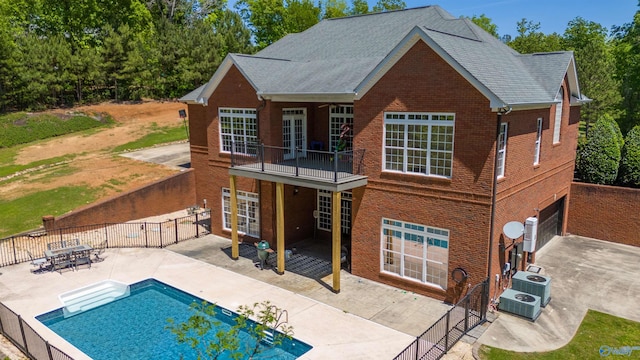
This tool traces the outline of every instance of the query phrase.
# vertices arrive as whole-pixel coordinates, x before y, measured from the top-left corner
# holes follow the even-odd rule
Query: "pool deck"
[[[77,360],[89,358],[36,320],[35,316],[61,307],[58,294],[107,279],[133,283],[149,278],[154,278],[234,311],[240,306],[268,300],[279,307],[288,310],[289,324],[293,326],[296,338],[313,346],[312,350],[299,359],[392,359],[447,310],[448,306],[439,301],[369,281],[341,271],[342,291],[337,295],[326,288],[329,279],[312,279],[288,272],[283,275],[254,267],[250,259],[231,260],[220,248],[231,244],[228,239],[210,235],[160,249],[108,249],[104,254],[104,261],[93,264],[91,268],[82,267],[78,271],[50,272],[39,274],[31,274],[32,265],[25,263],[0,269],[0,301],[17,313],[45,339]]]

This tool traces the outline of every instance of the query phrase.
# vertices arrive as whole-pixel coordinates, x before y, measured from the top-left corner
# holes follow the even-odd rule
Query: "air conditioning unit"
[[[525,220],[524,231],[523,250],[527,252],[531,253],[536,251],[537,229],[538,223],[538,219],[535,217],[530,217]]]
[[[499,306],[499,310],[507,312],[527,318],[535,321],[541,312],[540,301],[540,297],[511,289],[506,289],[500,297]]]
[[[525,271],[518,271],[512,278],[512,289],[541,297],[541,306],[544,307],[549,303],[550,299],[551,278],[534,273]]]

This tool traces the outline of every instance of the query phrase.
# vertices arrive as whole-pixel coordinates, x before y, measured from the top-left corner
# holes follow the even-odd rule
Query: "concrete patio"
[[[342,271],[342,293],[333,294],[322,279],[312,279],[288,272],[279,276],[274,271],[257,269],[249,259],[232,260],[220,249],[230,244],[229,240],[210,235],[161,249],[108,249],[104,254],[105,260],[94,264],[90,269],[82,268],[77,271],[51,272],[40,274],[31,273],[32,266],[28,263],[2,268],[0,279],[0,301],[24,318],[26,322],[53,345],[79,360],[87,357],[36,320],[35,316],[60,307],[58,294],[106,279],[132,283],[152,277],[227,308],[235,310],[238,306],[268,300],[289,312],[289,320],[295,331],[295,337],[314,347],[300,359],[392,359],[450,307],[442,302],[365,280]]]

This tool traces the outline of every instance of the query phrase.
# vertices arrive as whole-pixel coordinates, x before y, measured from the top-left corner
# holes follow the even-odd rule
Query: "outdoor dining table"
[[[87,244],[83,244],[79,245],[74,246],[55,249],[49,250],[45,250],[44,254],[47,259],[49,259],[52,257],[59,255],[66,254],[70,254],[74,252],[89,251],[93,250],[93,248]]]
[[[58,270],[70,266],[76,267],[80,263],[85,263],[91,265],[90,252],[94,249],[86,243],[78,245],[62,248],[45,250],[44,255],[51,263],[53,270]]]

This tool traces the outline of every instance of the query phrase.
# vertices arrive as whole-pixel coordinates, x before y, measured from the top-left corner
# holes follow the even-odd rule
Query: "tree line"
[[[308,0],[242,0],[232,9],[222,0],[0,0],[0,111],[35,110],[108,100],[124,101],[145,98],[160,99],[177,98],[205,83],[215,71],[227,53],[253,53],[289,33],[302,31],[325,18],[368,13],[369,7],[365,0],[355,0],[351,8],[342,0],[323,0],[316,4]],[[400,0],[380,0],[371,11],[384,11],[405,8],[405,4]]]
[[[471,17],[474,22],[522,54],[566,50],[572,50],[574,53],[581,92],[594,100],[581,107],[581,136],[578,142],[576,165],[576,175],[582,181],[599,184],[618,185],[640,188],[640,11],[636,11],[631,22],[608,29],[597,23],[578,17],[569,22],[563,34],[545,34],[539,31],[541,24],[525,19],[517,23],[518,36],[499,35],[496,26],[484,15]]]
[[[402,9],[407,7],[403,0],[380,0],[372,7],[364,0],[284,0],[240,0],[230,9],[225,0],[0,0],[0,111],[34,110],[111,100],[167,99],[180,97],[208,81],[227,53],[254,53],[290,33],[301,32],[324,19]],[[521,54],[565,50],[574,50],[581,92],[594,100],[582,107],[583,132],[586,138],[595,122],[606,117],[614,120],[625,136],[640,120],[640,10],[629,22],[608,29],[597,23],[578,17],[568,23],[563,34],[545,34],[540,31],[540,23],[524,18],[517,23],[517,35],[500,34],[496,25],[483,14],[469,18]]]

